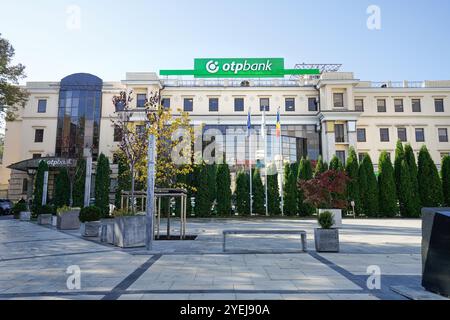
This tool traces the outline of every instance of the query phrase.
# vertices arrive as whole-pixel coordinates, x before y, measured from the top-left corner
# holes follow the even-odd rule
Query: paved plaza
[[[146,252],[144,248],[122,249],[100,243],[98,239],[86,240],[81,237],[79,232],[60,232],[51,227],[43,227],[30,222],[23,222],[4,217],[0,221],[0,299],[180,299],[184,300],[217,299],[245,300],[264,299],[337,299],[341,300],[382,299],[407,299],[391,288],[402,287],[420,290],[421,274],[421,220],[344,220],[343,227],[340,231],[341,253],[315,253],[313,231],[316,226],[316,220],[283,219],[213,220],[189,220],[187,233],[198,235],[195,241],[156,241],[152,252]],[[226,246],[232,252],[222,253],[222,229],[295,229],[308,231],[308,253],[297,253],[301,245],[299,237],[291,236],[231,236]],[[65,272],[71,266],[78,266],[81,272],[80,283],[82,288],[70,290],[67,286],[67,278],[72,275]],[[381,270],[381,289],[371,290],[367,287],[368,270]],[[179,221],[173,220],[172,233],[177,234]]]

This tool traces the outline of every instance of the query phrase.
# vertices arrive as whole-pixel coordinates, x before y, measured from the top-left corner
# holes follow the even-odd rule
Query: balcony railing
[[[297,80],[281,79],[255,79],[251,80],[221,79],[188,79],[190,80],[182,79],[162,79],[161,81],[164,86],[169,87],[299,87],[313,85],[306,82],[302,82]]]

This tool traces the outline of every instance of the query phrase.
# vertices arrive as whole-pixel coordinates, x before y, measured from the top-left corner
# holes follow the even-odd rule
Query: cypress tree
[[[330,170],[341,171],[343,170],[343,165],[339,158],[335,155],[330,162],[329,168]]]
[[[306,216],[314,214],[314,208],[309,204],[304,202],[305,198],[303,192],[301,188],[297,188],[297,206],[300,216]],[[309,159],[302,158],[298,170],[297,181],[304,180],[309,180],[313,178],[313,173],[311,163]]]
[[[359,183],[359,177],[358,170],[359,172],[358,160],[355,149],[352,146],[349,151],[349,156],[347,160],[345,171],[350,180],[347,185],[347,199],[349,204],[353,200],[355,204],[355,214],[360,214],[362,209],[361,208],[360,190]]]
[[[441,205],[443,198],[442,187],[442,183],[437,169],[430,155],[426,146],[422,146],[419,153],[418,168],[418,173],[419,191],[421,202],[422,207],[437,207]]]
[[[379,212],[381,216],[390,217],[396,216],[398,212],[397,201],[396,184],[395,186],[394,170],[390,158],[387,153],[384,151],[380,154],[379,163],[378,190],[379,190]]]
[[[373,217],[377,217],[379,209],[378,202],[378,190],[377,179],[375,175],[372,162],[370,156],[366,153],[359,168],[359,178],[360,188],[361,200],[363,211],[366,216]]]
[[[443,205],[447,207],[450,207],[450,155],[449,157],[448,155],[443,157],[442,161],[441,174],[443,190]]]
[[[246,216],[250,215],[250,196],[249,191],[250,193],[249,182],[249,174],[244,171],[245,170],[240,170],[237,175],[236,180],[236,189],[235,193],[236,197],[236,209],[239,215]]]
[[[73,206],[76,207],[80,207],[80,208],[84,207],[84,195],[85,189],[86,167],[86,161],[83,159],[79,159],[77,163],[77,166],[75,170],[75,175],[74,179],[72,197],[73,195]]]
[[[278,174],[276,173],[268,175],[268,210],[270,215],[280,215],[281,213],[280,202],[281,202],[279,189],[278,182]]]
[[[403,146],[402,142],[398,139],[396,146],[395,156],[394,165],[394,172],[395,182],[397,194],[397,198],[400,199],[401,188],[400,187],[401,167],[401,163],[405,157],[404,149]]]
[[[225,163],[219,164],[217,169],[216,176],[217,201],[217,213],[220,215],[230,215],[232,210],[231,209],[231,180],[229,166]]]
[[[328,168],[327,169],[327,164],[323,161],[323,157],[320,155],[317,161],[316,168],[315,166],[314,173],[314,177],[316,177],[320,174],[326,172]]]
[[[405,155],[405,159],[407,163],[413,191],[413,197],[414,207],[416,211],[414,212],[414,216],[420,216],[421,201],[420,199],[418,179],[418,169],[415,157],[414,152],[410,144],[406,144],[404,149]]]
[[[265,213],[265,193],[263,184],[261,178],[260,171],[261,170],[258,169],[254,170],[252,184],[253,182],[252,188],[253,186],[253,209],[254,213],[262,215],[266,214]]]
[[[55,185],[54,201],[55,205],[59,208],[65,206],[69,206],[70,204],[70,181],[67,169],[62,167],[59,171],[59,173],[56,178]]]
[[[109,202],[110,180],[110,172],[111,174],[109,160],[102,152],[97,160],[97,164],[95,180],[95,204],[102,212],[103,217],[109,216]]]
[[[412,182],[411,175],[408,164],[405,159],[401,161],[400,174],[400,185],[401,193],[399,193],[400,199],[400,212],[402,217],[418,217],[418,211],[416,206],[417,202],[414,199],[414,192]]]
[[[203,163],[200,167],[198,178],[198,184],[195,202],[195,213],[197,217],[203,217],[210,216],[211,212],[211,206],[209,188],[208,184],[209,178],[208,166]]]
[[[49,170],[48,164],[44,161],[40,161],[38,167],[36,174],[35,179],[33,194],[33,203],[35,207],[41,207],[42,205],[43,190],[44,182],[44,173]]]
[[[208,166],[207,164],[208,184],[207,182],[208,188],[209,200],[210,204],[210,208],[212,208],[217,196],[216,177],[216,169],[217,171],[216,165],[212,164],[209,164]]]
[[[284,213],[289,216],[294,216],[297,212],[297,191],[296,193],[297,187],[296,178],[297,176],[296,171],[292,170],[296,167],[289,165],[291,164],[286,164],[284,170],[284,189],[283,187],[284,194]]]

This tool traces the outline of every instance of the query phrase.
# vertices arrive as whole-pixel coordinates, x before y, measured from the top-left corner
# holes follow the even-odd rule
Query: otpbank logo
[[[285,69],[284,62],[284,58],[199,58],[194,60],[194,70],[160,70],[160,75],[165,76],[193,76],[196,78],[282,78],[287,75],[315,75],[320,74],[320,70],[316,69]]]
[[[253,63],[246,60],[242,63],[234,61],[220,65],[218,60],[211,60],[206,63],[206,71],[211,74],[215,74],[220,71],[227,72],[231,72],[236,75],[241,72],[248,72],[250,71],[255,72],[259,72],[263,71],[270,72],[272,71],[273,62],[268,58],[265,62],[261,63]]]
[[[284,58],[235,58],[211,59],[205,58],[207,59],[195,59],[194,64],[195,77],[280,77],[284,76]]]

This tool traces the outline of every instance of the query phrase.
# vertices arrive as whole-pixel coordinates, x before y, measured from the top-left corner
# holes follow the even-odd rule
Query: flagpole
[[[265,120],[265,113],[266,109],[264,107],[263,114],[262,129],[261,127],[262,132],[264,151],[264,161],[265,181],[265,208],[266,216],[269,216],[268,207],[268,188],[267,163],[267,138],[265,128],[266,125]]]
[[[279,126],[279,138],[278,136],[279,143],[279,147],[280,167],[279,171],[280,173],[280,181],[281,205],[281,215],[284,216],[284,190],[283,192],[284,184],[284,165],[282,151],[282,137],[281,130],[280,111],[280,107],[278,107],[278,117],[277,121]]]
[[[252,159],[251,155],[252,151],[251,140],[251,108],[249,108],[248,119],[247,128],[248,132],[247,134],[248,138],[249,152],[249,172],[250,172],[249,176],[250,194],[249,193],[250,201],[250,216],[252,215],[253,211],[252,182],[252,165],[251,161]]]

